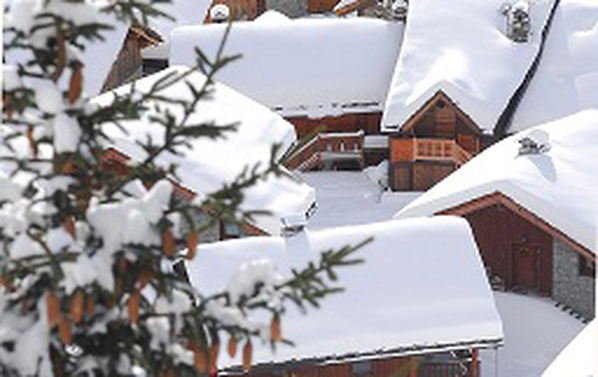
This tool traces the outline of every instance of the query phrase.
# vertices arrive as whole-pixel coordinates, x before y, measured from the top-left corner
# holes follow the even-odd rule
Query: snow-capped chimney
[[[530,12],[530,5],[528,0],[519,0],[512,4],[504,4],[501,10],[506,17],[507,21],[507,36],[515,42],[522,43],[527,42],[531,31]]]
[[[229,20],[230,16],[230,11],[229,7],[225,4],[218,4],[213,6],[210,10],[210,22],[213,23],[221,23],[226,22]]]

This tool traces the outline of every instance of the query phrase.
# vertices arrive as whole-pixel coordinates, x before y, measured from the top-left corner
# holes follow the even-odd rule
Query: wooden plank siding
[[[248,372],[243,374],[234,372],[221,374],[225,376],[263,377],[453,377],[457,376],[466,377],[480,377],[479,370],[479,361],[476,348],[471,351],[471,355],[459,360],[453,357],[446,357],[445,353],[410,356],[390,356],[372,359],[363,359],[352,361],[344,361],[325,363],[315,363],[307,361],[290,362],[286,364],[270,365],[259,365],[253,368]],[[433,359],[437,355],[442,357],[437,360]]]
[[[309,0],[308,5],[308,12],[311,13],[320,13],[331,12],[338,2],[340,0]]]
[[[305,116],[297,117],[284,117],[294,126],[298,139],[300,139],[310,135],[322,128],[327,132],[357,132],[361,130],[367,135],[376,135],[380,134],[380,124],[382,112],[376,112],[374,113],[358,113],[346,114],[336,117],[310,118]]]

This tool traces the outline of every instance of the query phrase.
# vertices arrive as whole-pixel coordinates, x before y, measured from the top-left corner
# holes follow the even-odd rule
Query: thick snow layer
[[[514,135],[490,147],[400,211],[395,217],[402,218],[417,216],[428,216],[494,192],[500,192],[507,196],[587,248],[595,252],[596,223],[598,206],[598,196],[595,191],[598,186],[598,147],[598,110],[588,110]],[[548,138],[549,150],[543,153],[534,155],[518,155],[519,140],[532,133],[545,133]]]
[[[497,120],[513,93],[522,81],[539,49],[541,30],[546,20],[553,0],[535,0],[531,2],[531,23],[532,33],[528,43],[517,43],[508,38],[506,32],[506,17],[500,13],[505,0],[454,0],[448,7],[443,0],[422,0],[409,2],[409,14],[402,48],[396,66],[384,112],[382,123],[383,130],[396,130],[440,89],[447,95],[483,130],[491,132]]]
[[[561,0],[554,18],[539,67],[514,117],[510,130],[515,132],[589,108],[598,108],[598,56],[598,2],[591,0]]]
[[[188,265],[195,286],[207,294],[223,291],[227,286],[226,278],[234,274],[240,265],[250,260],[267,258],[274,262],[283,277],[290,278],[290,268],[301,268],[310,260],[318,260],[321,251],[358,243],[370,237],[375,239],[359,251],[358,256],[366,260],[365,264],[338,269],[339,284],[346,288],[346,292],[328,297],[319,310],[310,310],[307,317],[292,306],[282,319],[283,336],[296,342],[296,348],[281,346],[274,355],[265,347],[256,347],[255,362],[282,361],[312,357],[341,357],[350,354],[388,352],[410,346],[424,347],[455,345],[462,342],[481,342],[500,343],[503,335],[502,327],[478,252],[466,220],[452,217],[438,217],[430,219],[416,219],[401,221],[393,221],[304,233],[285,239],[277,237],[255,238],[221,242],[204,246],[200,256]],[[223,355],[219,364],[224,366],[240,362]]]
[[[228,133],[225,139],[212,140],[205,138],[195,139],[185,157],[164,153],[158,161],[166,165],[172,163],[179,165],[178,175],[183,185],[200,194],[208,194],[221,188],[223,184],[232,182],[246,166],[252,166],[260,162],[266,168],[270,157],[271,146],[275,143],[281,143],[283,153],[295,140],[294,130],[291,124],[264,107],[223,85],[216,84],[212,99],[199,102],[195,111],[189,119],[187,124],[198,124],[206,122],[215,122],[217,126],[240,122],[237,131]],[[279,235],[282,217],[289,215],[304,215],[314,201],[314,191],[306,185],[286,177],[270,178],[245,191],[244,210],[270,210],[274,216],[256,216],[256,225],[270,234]],[[140,120],[122,122],[128,134],[123,133],[117,126],[106,125],[106,131],[113,139],[112,146],[138,161],[145,157],[145,153],[133,140],[146,140],[146,136],[151,136],[156,143],[163,138],[164,128],[150,120],[156,110],[151,105]],[[183,73],[187,68],[179,66],[170,68],[136,82],[135,89],[140,92],[145,92],[159,79],[174,72]],[[183,80],[159,93],[172,99],[181,98],[190,98],[189,90]],[[131,86],[124,86],[112,92],[106,93],[96,99],[96,103],[102,106],[109,106],[115,93],[129,93]],[[206,77],[199,73],[193,73],[186,79],[197,88],[201,87]],[[182,116],[182,108],[172,105],[169,110],[177,117]]]
[[[531,296],[526,296],[512,293],[494,292],[495,302],[502,320],[505,337],[504,346],[496,350],[485,350],[480,353],[482,376],[487,377],[538,377],[562,350],[584,327],[583,323],[556,307],[552,300]],[[564,373],[554,377],[578,377],[574,374]]]
[[[308,223],[308,229],[316,230],[347,225],[355,225],[388,220],[399,210],[421,194],[417,192],[395,192],[383,191],[377,183],[372,181],[362,172],[312,172],[300,174],[301,179],[316,190],[318,209]]]
[[[226,67],[217,74],[217,80],[285,115],[307,115],[313,117],[333,116],[348,112],[381,111],[386,96],[394,65],[402,40],[402,24],[372,19],[313,18],[289,20],[269,14],[254,22],[238,22],[233,24],[224,52],[228,55],[242,54],[242,58]],[[170,63],[190,65],[196,61],[194,48],[199,47],[210,58],[214,57],[224,34],[226,25],[212,25],[178,27],[171,32]]]
[[[598,329],[596,319],[589,324],[575,338],[558,356],[550,365],[542,375],[542,377],[559,377],[563,376],[574,377],[588,377],[595,376],[596,371],[595,367],[596,357],[598,353]]]

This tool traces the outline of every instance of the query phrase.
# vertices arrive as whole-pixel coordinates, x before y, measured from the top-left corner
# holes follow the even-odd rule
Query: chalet
[[[141,52],[144,48],[161,44],[163,40],[159,34],[150,28],[138,25],[134,25],[129,28],[117,56],[101,88],[101,92],[106,92],[125,83],[130,82],[143,76],[143,58]]]
[[[305,170],[344,167],[352,167],[358,169],[364,165],[374,164],[387,157],[388,147],[380,149],[380,142],[368,140],[371,136],[380,137],[379,125],[394,65],[401,45],[403,24],[374,19],[358,18],[306,18],[292,20],[277,12],[269,11],[251,22],[237,22],[231,30],[225,49],[225,55],[241,54],[242,58],[219,72],[217,80],[227,85],[272,109],[294,125],[299,139],[310,143],[301,145],[302,155],[293,157],[288,163],[289,168]],[[213,24],[174,28],[170,36],[169,64],[191,64],[195,61],[194,47],[199,47],[210,57],[215,56],[226,26]],[[319,133],[323,137],[311,139],[308,138]],[[359,44],[359,54],[354,48]],[[374,143],[376,148],[367,148]]]
[[[594,318],[595,304],[596,226],[598,199],[594,189],[598,186],[596,163],[598,157],[598,110],[588,110],[583,112],[518,133],[492,146],[401,210],[395,217],[402,218],[440,214],[458,215],[467,219],[472,227],[480,252],[493,282],[507,289],[532,292],[549,297],[587,319]]]
[[[223,125],[239,123],[237,131],[228,133],[224,139],[213,140],[206,138],[195,139],[184,151],[184,156],[165,153],[158,162],[166,167],[175,164],[179,166],[177,177],[172,179],[177,183],[179,196],[188,199],[214,192],[227,183],[231,183],[244,168],[261,164],[266,167],[270,159],[271,146],[277,142],[282,147],[276,158],[280,158],[282,154],[295,140],[294,128],[279,116],[253,101],[221,84],[216,84],[211,99],[199,103],[188,121],[193,124],[216,122]],[[258,234],[279,235],[284,233],[290,219],[294,219],[294,226],[305,223],[315,207],[315,191],[305,184],[297,181],[288,172],[288,176],[272,177],[246,190],[242,209],[246,211],[268,211],[272,214],[255,216],[251,223],[239,228],[231,224],[224,224],[220,227],[211,228],[204,234],[203,241],[208,242],[226,238]],[[122,128],[106,124],[105,131],[111,139],[106,145],[108,152],[104,161],[119,168],[129,166],[131,161],[142,161],[146,153],[134,141],[150,137],[158,141],[163,133],[163,127],[151,121],[154,112],[159,110],[148,100],[148,109],[140,119],[123,121]],[[186,81],[200,88],[206,77],[199,73],[193,73],[185,79],[161,91],[169,98],[187,98],[190,94]],[[136,81],[134,89],[142,93],[148,91],[154,83],[168,75],[179,75],[187,71],[186,67],[176,66]],[[115,94],[124,94],[131,90],[131,86],[124,86],[93,99],[96,105],[102,106],[110,104]],[[201,224],[207,223],[209,213],[197,214]],[[173,105],[170,109],[175,116],[180,116],[181,109]]]
[[[524,94],[520,87],[533,77],[534,63],[541,53],[546,30],[549,26],[554,2],[550,0],[535,2],[531,7],[524,7],[521,1],[511,7],[519,12],[529,12],[527,26],[530,30],[524,39],[521,30],[513,31],[511,14],[502,0],[483,1],[461,0],[452,3],[450,8],[443,7],[440,1],[413,2],[409,4],[409,21],[390,87],[381,124],[382,131],[390,135],[390,158],[389,183],[394,190],[426,190],[463,164],[493,140],[492,136],[501,123],[506,123],[514,110],[513,100]]]
[[[268,347],[255,348],[253,368],[247,374],[236,367],[240,361],[221,354],[219,376],[269,377],[274,376],[372,376],[377,377],[400,376],[480,376],[479,350],[499,347],[503,340],[502,324],[477,250],[467,223],[461,219],[445,216],[434,218],[384,222],[358,226],[343,227],[317,232],[306,232],[291,238],[253,238],[216,243],[203,248],[202,261],[187,263],[191,279],[207,295],[227,289],[228,282],[222,276],[231,276],[245,262],[266,257],[275,264],[283,278],[291,276],[291,269],[297,269],[318,257],[320,251],[358,243],[370,237],[374,240],[357,252],[367,260],[363,265],[338,269],[338,284],[347,290],[341,294],[328,297],[314,315],[306,315],[297,308],[289,307],[282,320],[283,336],[296,343],[295,347],[280,345],[273,354]]]

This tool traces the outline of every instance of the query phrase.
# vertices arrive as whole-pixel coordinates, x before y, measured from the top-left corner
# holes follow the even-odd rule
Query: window
[[[353,375],[366,375],[371,374],[373,369],[372,362],[371,360],[364,360],[360,361],[357,361],[352,363],[352,371]]]
[[[220,227],[221,239],[223,240],[233,238],[238,238],[242,236],[242,232],[241,228],[238,224],[230,223],[226,223],[222,221],[221,220]]]
[[[595,262],[579,254],[578,258],[579,276],[585,276],[595,278]]]

